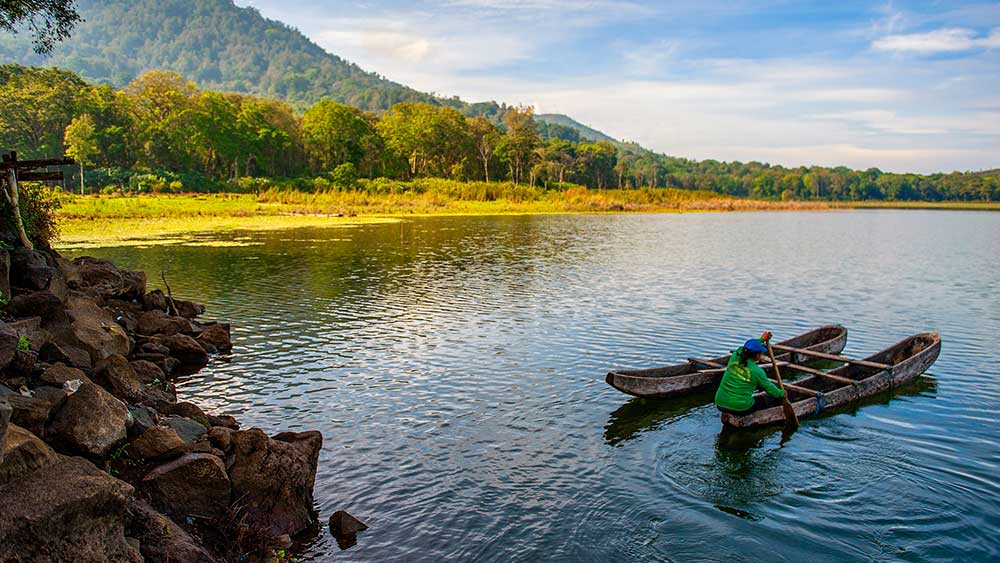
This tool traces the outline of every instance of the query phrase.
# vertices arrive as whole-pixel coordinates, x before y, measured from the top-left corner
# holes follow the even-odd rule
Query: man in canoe
[[[754,393],[759,387],[775,398],[784,398],[784,391],[773,384],[758,364],[763,354],[767,353],[766,343],[772,334],[765,332],[760,339],[749,339],[731,355],[715,397],[715,404],[720,411],[733,414],[745,414],[752,411],[758,406],[755,402]]]

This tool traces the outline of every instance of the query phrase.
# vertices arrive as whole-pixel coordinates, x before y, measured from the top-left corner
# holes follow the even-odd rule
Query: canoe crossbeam
[[[852,379],[840,376],[803,366],[789,363],[785,367],[792,370],[813,375],[830,380],[843,385],[856,385],[858,382]]]
[[[891,368],[891,365],[863,360],[859,360],[838,355],[791,347],[778,344],[773,345],[773,347],[780,350],[829,360],[883,370]]]

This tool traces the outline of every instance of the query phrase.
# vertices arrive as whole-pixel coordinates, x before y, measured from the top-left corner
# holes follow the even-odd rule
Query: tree
[[[537,130],[537,125],[533,118],[534,108],[526,106],[511,109],[503,116],[503,121],[506,127],[506,133],[496,150],[509,165],[511,180],[516,184],[523,181],[525,172],[530,170],[535,151],[540,142],[540,136]]]
[[[63,141],[65,130],[79,109],[81,94],[87,87],[86,83],[72,73],[55,69],[27,68],[14,65],[4,65],[0,70],[0,146],[17,150],[23,158],[51,158],[60,156],[64,153]]]
[[[84,165],[92,165],[99,152],[94,121],[93,117],[88,114],[83,114],[74,118],[65,131],[66,154],[78,161],[80,168],[80,194],[84,194]]]
[[[1,0],[0,5],[0,29],[15,34],[26,24],[33,36],[33,47],[37,54],[49,54],[57,42],[69,37],[71,30],[81,19],[76,10],[76,0]]]
[[[490,182],[489,165],[497,146],[501,138],[501,133],[493,123],[483,117],[477,117],[468,119],[471,134],[476,150],[478,156],[483,165],[484,177],[486,182]]]
[[[194,122],[192,114],[197,108],[199,91],[193,83],[187,82],[179,73],[162,71],[150,71],[132,82],[124,91],[129,101],[136,136],[147,166],[162,167],[176,170],[190,168],[195,155],[195,148],[190,141],[196,134],[193,128]]]
[[[364,159],[369,144],[365,138],[376,133],[362,110],[328,100],[324,100],[314,105],[305,112],[302,119],[302,131],[307,153],[323,170],[331,171],[344,163],[351,163],[356,166]]]

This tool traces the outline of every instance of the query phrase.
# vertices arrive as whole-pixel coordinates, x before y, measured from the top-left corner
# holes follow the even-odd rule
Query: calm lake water
[[[343,552],[325,529],[307,541],[303,558],[318,561],[980,561],[1000,559],[1000,344],[1000,213],[932,211],[848,211],[836,212],[432,218],[391,224],[200,237],[247,246],[177,246],[86,250],[151,275],[167,268],[174,294],[208,303],[210,317],[232,321],[236,349],[180,386],[182,397],[266,430],[319,429],[326,436],[315,491],[322,520],[343,508],[370,524],[355,546]],[[808,420],[783,444],[780,429],[754,434],[724,435],[711,397],[661,402],[633,399],[604,384],[609,368],[654,366],[723,353],[767,328],[779,339],[828,322],[850,328],[846,354],[864,356],[917,332],[935,330],[943,335],[942,355],[924,378],[861,407]]]

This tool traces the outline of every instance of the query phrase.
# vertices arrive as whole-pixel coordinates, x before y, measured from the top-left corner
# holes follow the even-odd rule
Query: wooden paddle
[[[781,379],[779,368],[769,339],[765,341],[778,384],[779,388],[784,392],[783,403],[783,409],[786,425],[797,427],[799,424],[798,418],[788,398],[788,394]]]

